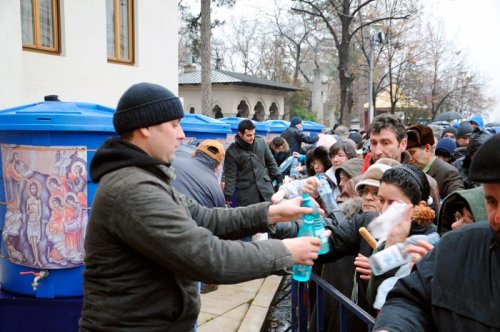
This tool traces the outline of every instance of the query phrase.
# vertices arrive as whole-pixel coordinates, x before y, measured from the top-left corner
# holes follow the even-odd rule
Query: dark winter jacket
[[[448,163],[436,157],[426,174],[427,174],[435,179],[438,185],[439,193],[440,197],[443,198],[456,191],[464,188],[464,184],[460,175],[458,171],[455,167]]]
[[[272,181],[275,180],[279,185],[282,181],[282,175],[269,148],[263,139],[256,136],[252,145],[245,142],[237,135],[234,142],[230,145],[226,152],[224,163],[224,180],[225,182],[224,193],[226,200],[230,200],[236,190],[236,198],[237,206],[245,206],[259,202],[270,201],[275,191]]]
[[[374,331],[385,329],[391,331],[417,332],[426,331],[446,332],[450,331],[459,332],[472,331],[476,332],[489,331],[500,331],[500,239],[494,235],[488,223],[479,222],[448,233],[441,239],[435,248],[415,266],[411,274],[399,280],[390,293],[377,319]]]
[[[151,157],[137,146],[111,138],[101,146],[92,160],[90,173],[94,182],[100,183],[94,198],[85,241],[84,301],[80,329],[86,331],[192,331],[199,312],[200,304],[195,281],[220,284],[241,282],[262,277],[292,265],[293,258],[282,242],[274,240],[245,243],[221,239],[234,239],[269,230],[267,218],[268,202],[241,209],[207,209],[175,191],[170,183],[174,175],[170,167]]]
[[[225,207],[224,203],[225,199],[214,169],[217,163],[207,155],[201,152],[197,152],[194,157],[192,155],[193,149],[186,146],[180,146],[176,153],[176,157],[172,164],[176,174],[176,178],[172,181],[172,185],[176,190],[193,199],[197,202],[206,207]]]
[[[311,144],[316,142],[320,138],[316,135],[308,136],[301,130],[293,126],[288,127],[281,135],[287,142],[289,146],[291,152],[301,152],[301,143],[306,143]]]

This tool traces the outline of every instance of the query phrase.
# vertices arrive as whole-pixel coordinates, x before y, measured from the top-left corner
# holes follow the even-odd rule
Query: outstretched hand
[[[318,190],[317,190],[321,185],[321,183],[317,177],[313,176],[306,179],[303,189],[304,194],[305,193],[309,193],[311,197],[316,198],[319,196]]]
[[[297,197],[288,200],[284,200],[278,204],[269,206],[268,215],[269,224],[275,224],[276,222],[287,221],[291,221],[296,220],[300,218],[302,214],[309,214],[313,212],[312,208],[301,207],[302,197]]]
[[[306,207],[301,207],[302,197],[299,196],[292,199],[282,201],[278,204],[270,206],[268,212],[268,223],[272,225],[278,222],[291,221],[300,219],[302,214],[309,214],[313,213],[313,209]],[[320,208],[317,202],[313,200],[319,211],[321,215],[324,215],[324,210]]]
[[[320,242],[319,238],[313,237],[298,237],[300,238],[286,239],[282,240],[287,249],[292,253],[294,264],[307,265],[313,265],[313,260],[317,259],[318,255],[319,248]]]
[[[435,247],[431,244],[423,240],[419,240],[418,242],[417,240],[417,245],[408,245],[405,250],[409,255],[410,253],[412,267],[416,262],[420,260],[430,251]]]
[[[271,198],[271,202],[274,204],[277,204],[283,201],[285,197],[286,194],[284,190],[278,190],[277,192],[273,194]]]
[[[409,235],[411,227],[412,222],[410,217],[411,213],[412,206],[408,205],[405,210],[403,215],[401,217],[404,219],[400,223],[392,228],[387,237],[385,248],[389,247],[396,243],[400,243],[404,242]]]

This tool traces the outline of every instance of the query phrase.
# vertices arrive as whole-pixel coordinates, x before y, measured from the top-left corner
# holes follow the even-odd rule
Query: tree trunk
[[[211,0],[201,0],[201,25],[200,29],[201,51],[201,82],[202,104],[202,114],[208,116],[212,116],[212,102],[211,79],[211,10],[210,6],[211,4]]]
[[[343,42],[338,49],[339,51],[339,67],[338,65],[339,72],[340,96],[339,123],[344,124],[342,125],[350,126],[351,115],[352,107],[354,103],[352,88],[353,78],[349,68],[349,44]]]

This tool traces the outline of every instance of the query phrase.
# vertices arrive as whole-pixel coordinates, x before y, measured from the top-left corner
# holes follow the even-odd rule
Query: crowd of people
[[[376,115],[367,131],[354,131],[340,124],[319,135],[305,135],[300,117],[293,117],[289,128],[269,142],[255,135],[255,126],[249,118],[241,120],[233,143],[226,147],[215,140],[206,140],[193,147],[181,145],[184,135],[179,123],[184,114],[178,97],[159,85],[143,83],[130,87],[120,98],[113,121],[120,138],[111,138],[98,149],[91,163],[90,176],[100,185],[94,199],[85,242],[84,302],[81,331],[116,329],[144,331],[193,331],[200,304],[196,281],[211,285],[240,282],[288,270],[294,264],[314,265],[315,271],[377,319],[375,330],[402,331],[491,331],[500,329],[500,317],[496,308],[500,305],[500,239],[500,156],[500,136],[487,132],[480,116],[445,129],[439,138],[430,127],[422,124],[405,125],[400,118],[389,114]],[[310,237],[296,238],[303,214],[312,213],[311,208],[301,207],[302,193],[308,193],[323,208],[318,176],[324,176],[342,212],[325,214],[331,251],[318,257],[319,239]],[[411,258],[402,266],[375,275],[371,256],[398,245]],[[338,317],[336,304],[326,301],[324,330],[335,331]],[[368,228],[377,241],[375,247],[359,234],[360,227]],[[353,315],[348,322],[351,331],[364,329]],[[267,232],[269,239],[251,242],[247,236]],[[442,238],[437,244],[426,239],[437,232]]]

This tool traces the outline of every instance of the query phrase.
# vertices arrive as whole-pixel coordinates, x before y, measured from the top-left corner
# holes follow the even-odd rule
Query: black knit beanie
[[[184,115],[183,108],[179,98],[167,89],[159,85],[150,83],[140,83],[132,86],[124,92],[119,101],[113,117],[113,122],[116,132],[119,134],[141,128],[144,128],[173,120],[182,118]]]
[[[474,182],[481,183],[500,183],[500,134],[497,134],[487,139],[479,148],[473,156],[469,172],[469,179]]]

